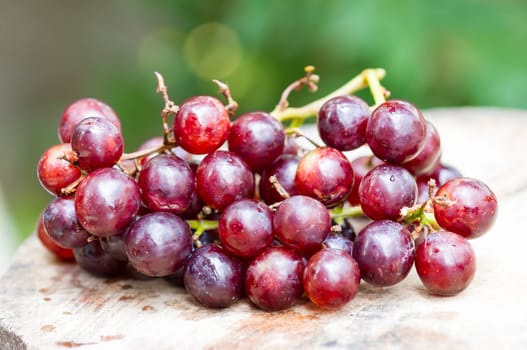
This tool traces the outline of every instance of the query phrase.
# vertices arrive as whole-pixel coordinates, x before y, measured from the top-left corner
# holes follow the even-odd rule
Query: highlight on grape
[[[361,281],[387,289],[406,278],[413,266],[426,289],[436,295],[455,295],[469,286],[476,270],[476,255],[469,241],[488,232],[496,219],[498,210],[497,199],[489,187],[479,180],[462,176],[458,170],[443,162],[439,132],[415,105],[405,100],[390,98],[390,92],[381,84],[386,72],[382,69],[367,69],[330,94],[300,107],[290,107],[288,100],[290,93],[304,87],[316,92],[319,79],[312,66],[307,66],[304,76],[287,86],[273,111],[253,111],[237,116],[238,105],[227,85],[216,80],[221,96],[195,96],[178,105],[170,99],[163,76],[156,72],[157,90],[164,102],[161,112],[160,136],[148,139],[133,153],[125,153],[120,119],[110,106],[94,98],[79,99],[66,108],[58,124],[59,142],[45,151],[38,162],[37,171],[39,182],[53,197],[39,218],[36,231],[45,248],[62,260],[75,260],[83,269],[96,276],[114,276],[134,272],[135,276],[163,277],[178,282],[199,304],[214,308],[228,307],[242,298],[267,311],[284,310],[306,297],[322,308],[339,308],[351,301],[358,293]],[[302,131],[302,125],[309,117],[316,117],[316,126],[322,143],[312,139]],[[368,88],[372,93],[373,106],[353,95],[356,91]],[[357,233],[354,228],[354,217],[366,217],[371,221]],[[370,154],[353,157],[351,150],[365,148]]]

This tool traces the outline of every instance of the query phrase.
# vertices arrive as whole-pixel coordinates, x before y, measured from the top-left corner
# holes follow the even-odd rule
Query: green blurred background
[[[177,102],[195,94],[217,94],[217,89],[209,80],[216,77],[229,83],[243,111],[273,108],[284,86],[301,75],[306,64],[313,64],[321,78],[318,97],[336,88],[366,67],[385,67],[388,73],[384,83],[396,97],[410,100],[420,107],[479,105],[527,108],[526,86],[527,82],[527,0],[478,1],[474,0],[326,1],[293,0],[207,1],[150,1],[0,0],[0,184],[20,240],[32,232],[37,216],[51,198],[39,186],[35,174],[36,163],[43,150],[57,142],[56,125],[66,105],[81,97],[96,97],[110,104],[121,117],[127,150],[131,151],[147,138],[159,134],[161,100],[155,93],[154,70],[164,73],[172,98]],[[305,92],[294,96],[292,103],[300,104],[314,97]]]

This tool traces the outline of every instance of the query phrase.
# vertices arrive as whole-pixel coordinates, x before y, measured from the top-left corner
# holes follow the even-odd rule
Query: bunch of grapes
[[[338,308],[355,298],[361,280],[379,287],[391,286],[403,281],[414,265],[425,287],[433,294],[454,295],[467,287],[475,274],[475,254],[469,241],[488,232],[497,216],[497,198],[482,181],[461,176],[458,171],[442,162],[440,140],[437,130],[414,105],[404,100],[388,99],[390,93],[379,83],[386,73],[381,69],[368,69],[331,94],[302,107],[288,107],[288,95],[304,85],[315,91],[318,78],[311,67],[306,67],[306,75],[286,88],[273,112],[255,111],[235,117],[237,106],[227,85],[215,80],[228,103],[211,96],[195,96],[178,105],[170,100],[163,77],[157,73],[157,92],[163,96],[162,135],[148,140],[134,153],[125,153],[120,120],[108,105],[95,99],[80,99],[66,108],[58,126],[59,143],[45,151],[38,164],[38,177],[43,187],[54,196],[39,218],[37,232],[44,246],[63,260],[74,260],[85,270],[97,276],[114,276],[133,270],[136,274],[178,280],[196,301],[208,307],[228,307],[244,296],[260,308],[271,311],[286,309],[305,296],[321,307]],[[306,118],[314,116],[323,146],[305,135],[299,127]],[[371,89],[374,102],[373,107],[351,93],[363,88]],[[372,220],[357,233],[354,229],[353,216],[363,216]],[[351,150],[368,147],[370,154],[352,159]]]

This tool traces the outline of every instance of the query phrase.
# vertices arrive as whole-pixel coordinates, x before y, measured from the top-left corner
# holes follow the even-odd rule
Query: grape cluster
[[[148,140],[133,153],[125,153],[120,121],[115,112],[105,103],[91,98],[78,100],[65,109],[58,126],[59,143],[45,151],[38,163],[38,180],[54,198],[42,212],[37,225],[37,233],[44,246],[63,260],[74,260],[85,270],[97,276],[116,276],[132,269],[136,274],[179,281],[196,301],[208,307],[221,308],[231,305],[244,296],[263,310],[276,311],[290,307],[305,296],[318,306],[334,308],[343,306],[357,294],[361,280],[378,287],[387,287],[401,282],[414,266],[425,287],[433,294],[453,295],[467,287],[475,274],[475,254],[468,241],[489,231],[497,215],[497,198],[482,181],[461,176],[458,171],[442,162],[440,140],[437,130],[414,105],[404,100],[388,99],[388,91],[380,85],[384,70],[366,70],[333,94],[300,108],[288,108],[287,96],[293,90],[305,85],[315,90],[318,78],[308,66],[306,76],[289,85],[274,112],[253,111],[234,118],[237,106],[225,84],[216,81],[228,104],[210,96],[192,97],[178,106],[170,100],[162,76],[158,73],[158,91],[166,102],[162,112],[163,135]],[[308,138],[299,127],[311,114],[316,114],[316,123],[323,146]],[[372,107],[351,92],[370,87],[375,103]],[[351,217],[360,215],[372,220],[359,232],[355,232]],[[355,157],[351,151],[360,148],[370,149],[370,155]],[[311,142],[296,143],[299,137]]]

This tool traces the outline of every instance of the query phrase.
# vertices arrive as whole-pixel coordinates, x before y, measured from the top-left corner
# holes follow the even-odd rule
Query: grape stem
[[[364,214],[360,206],[354,206],[352,207],[339,207],[329,210],[331,218],[336,221],[340,219],[345,219],[345,218],[362,216]]]
[[[161,113],[163,128],[163,136],[164,144],[169,144],[175,142],[173,140],[169,140],[170,130],[168,123],[168,120],[171,114],[175,116],[179,110],[179,106],[178,106],[169,98],[168,93],[168,89],[165,83],[163,76],[158,72],[154,72],[158,82],[156,90],[157,93],[161,94],[165,105]]]
[[[299,107],[288,107],[284,109],[280,107],[280,103],[271,113],[274,117],[281,121],[300,119],[306,119],[315,115],[323,104],[331,98],[344,95],[348,95],[370,86],[372,81],[379,81],[385,77],[386,71],[380,67],[376,69],[367,69],[363,71],[358,75],[339,88],[327,95],[306,105]],[[388,91],[381,87],[384,95]],[[369,74],[370,79],[366,78]],[[288,89],[293,90],[294,88]]]
[[[301,129],[297,128],[288,128],[285,130],[285,134],[289,136],[300,137],[302,137],[308,141],[313,145],[318,148],[322,146],[318,144],[318,143],[306,135],[305,134]]]
[[[235,115],[236,112],[239,106],[239,104],[233,99],[229,86],[225,83],[215,79],[212,81],[219,87],[220,91],[221,94],[225,97],[227,101],[227,105],[225,107],[229,115],[231,116]]]
[[[286,110],[289,106],[288,98],[293,90],[300,90],[303,86],[307,86],[311,92],[315,92],[319,89],[317,85],[320,79],[319,75],[313,74],[315,67],[311,65],[304,67],[305,72],[305,76],[295,81],[285,88],[282,94],[279,102],[274,111],[282,111]]]
[[[205,231],[217,229],[218,225],[218,221],[214,220],[186,220],[187,224],[189,225],[191,229],[195,230],[192,236],[193,242],[196,242],[195,243],[199,242],[199,238]]]
[[[380,84],[380,80],[373,70],[365,70],[364,72],[367,83],[369,87],[374,100],[375,104],[372,108],[373,109],[385,102],[388,96],[389,98],[390,92]]]

